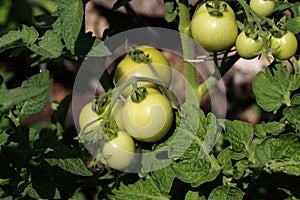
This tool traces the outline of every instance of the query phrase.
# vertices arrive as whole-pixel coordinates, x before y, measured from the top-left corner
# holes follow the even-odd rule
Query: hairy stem
[[[179,17],[180,21],[179,26],[179,30],[181,34],[181,39],[183,54],[184,60],[193,59],[194,59],[195,55],[194,51],[194,47],[191,38],[190,40],[191,35],[190,26],[190,16],[189,9],[188,0],[179,0]],[[192,63],[185,61],[184,64],[186,80],[186,102],[187,102],[191,103],[194,96],[196,95],[198,104],[200,104],[200,100],[199,102],[200,97],[197,90],[198,86],[197,76],[196,69]]]

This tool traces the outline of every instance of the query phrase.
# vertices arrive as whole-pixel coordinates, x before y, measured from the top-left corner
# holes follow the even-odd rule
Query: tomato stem
[[[190,21],[190,17],[188,0],[179,0],[179,17],[180,21],[179,23],[179,27],[178,27],[181,34],[181,39],[183,54],[183,56],[185,60],[191,59],[195,58],[194,47],[191,41]],[[197,88],[198,88],[198,85],[196,69],[192,63],[188,62],[185,61],[184,63],[186,82],[187,87],[186,88],[186,95],[185,93],[186,98],[186,102],[190,102],[191,103],[195,93],[198,99],[199,100],[200,98]],[[192,87],[188,87],[189,84]],[[200,105],[200,101],[198,101],[199,103],[198,104]]]

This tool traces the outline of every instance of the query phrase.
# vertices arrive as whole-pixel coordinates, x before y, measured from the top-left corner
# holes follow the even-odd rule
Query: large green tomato
[[[93,102],[90,102],[83,106],[83,107],[80,112],[79,119],[79,126],[81,131],[88,123],[89,123],[93,121],[95,121],[95,122],[85,128],[84,132],[89,132],[95,130],[97,130],[100,126],[100,122],[101,121],[97,120],[100,116],[93,110],[92,105],[93,107]]]
[[[173,120],[173,116],[172,107],[170,101],[163,95],[157,90],[152,88],[147,88],[147,94],[145,98],[140,102],[133,102],[130,96],[126,100],[123,110],[123,119],[124,125],[126,132],[137,140],[147,142],[155,142],[159,140],[165,136],[170,128],[172,124]]]
[[[102,149],[102,155],[106,162],[105,164],[110,167],[119,170],[127,168],[132,164],[135,158],[135,146],[134,141],[131,136],[130,136],[123,131],[120,131],[117,133],[117,137],[104,144],[103,148]]]
[[[219,1],[220,6],[224,6],[226,8],[223,13],[224,16],[227,17],[232,17],[234,19],[236,18],[235,11],[234,13],[233,9],[228,5],[229,4],[223,1]],[[194,14],[194,16],[195,16],[201,13],[205,13],[209,12],[207,8],[207,6],[213,7],[213,3],[212,1],[208,1],[204,3],[199,7],[197,8]]]
[[[257,56],[262,48],[264,43],[263,44],[263,40],[260,36],[256,39],[254,39],[246,35],[244,31],[242,31],[238,36],[235,43],[236,49],[239,55],[243,58],[247,59],[251,59]]]
[[[288,31],[281,37],[279,37],[271,36],[270,47],[271,48],[276,50],[272,53],[274,57],[281,60],[285,60],[289,59],[295,54],[297,50],[298,44],[297,40],[294,34]]]
[[[230,49],[234,45],[236,38],[238,34],[238,27],[235,19],[230,14],[228,15],[215,16],[207,12],[201,12],[195,15],[194,15],[191,21],[191,31],[193,39],[197,42],[206,50],[210,52],[217,52],[224,51]]]
[[[137,59],[134,59],[128,52],[126,55],[120,62],[117,66],[115,72],[114,78],[117,84],[119,85],[125,82],[129,79],[134,76],[139,77],[158,78],[165,86],[169,86],[171,79],[171,69],[168,61],[164,55],[158,50],[152,47],[148,46],[141,46],[136,49],[143,51],[142,52],[149,57],[148,58],[149,63],[141,62]],[[126,97],[130,95],[133,89],[130,85],[129,87],[125,89],[122,93]],[[138,86],[154,87],[155,85],[150,83],[142,82],[138,82]]]
[[[275,7],[275,1],[273,0],[250,0],[250,7],[257,13],[261,15],[266,17],[271,15]]]

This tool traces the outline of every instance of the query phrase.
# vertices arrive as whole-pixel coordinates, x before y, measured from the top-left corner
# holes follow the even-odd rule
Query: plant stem
[[[237,53],[230,57],[230,58],[227,62],[223,62],[219,70],[216,70],[214,74],[210,77],[203,83],[200,86],[199,84],[198,90],[199,90],[198,92],[200,96],[201,97],[209,91],[209,89],[210,89],[215,86],[220,79],[226,74],[233,65],[240,57]]]
[[[195,58],[194,47],[191,39],[190,22],[190,17],[188,0],[179,0],[179,20],[180,18],[179,26],[179,30],[181,34],[181,39],[183,54],[184,60],[193,59]],[[198,85],[196,69],[192,63],[185,61],[184,64],[185,73],[186,81],[186,102],[187,102],[191,103],[194,96],[196,93],[198,105],[200,105],[200,97],[198,93]]]

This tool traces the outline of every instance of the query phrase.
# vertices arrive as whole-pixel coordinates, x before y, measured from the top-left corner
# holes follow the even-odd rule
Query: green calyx
[[[129,56],[134,62],[139,63],[151,63],[151,59],[149,58],[149,54],[145,54],[142,50],[138,49],[135,49],[131,51],[128,54]]]
[[[227,4],[219,1],[217,0],[216,1],[212,1],[211,4],[207,3],[205,4],[208,12],[210,15],[217,16],[223,16],[223,14],[226,10],[227,8]]]
[[[136,103],[139,103],[145,99],[148,93],[146,88],[144,87],[138,87],[131,96],[131,100]]]

